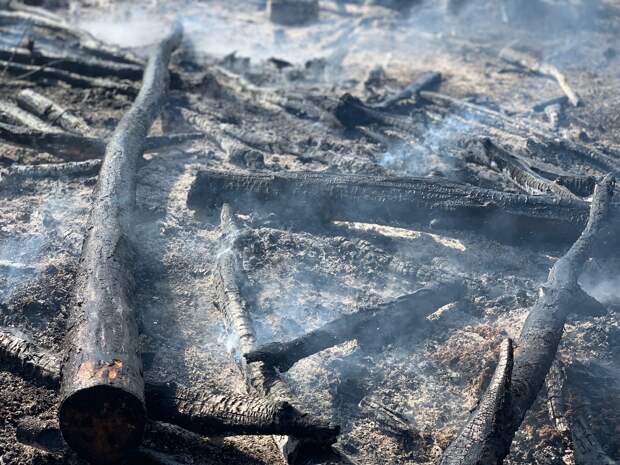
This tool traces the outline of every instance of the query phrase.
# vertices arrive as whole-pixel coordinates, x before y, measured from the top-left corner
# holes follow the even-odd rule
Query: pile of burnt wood
[[[27,419],[19,425],[18,437],[25,442],[57,451],[69,447],[94,464],[118,463],[138,452],[159,461],[157,453],[140,447],[144,435],[154,434],[168,422],[200,435],[275,434],[286,458],[290,460],[300,444],[328,447],[336,442],[340,428],[320,422],[301,411],[280,374],[304,357],[351,339],[387,340],[408,333],[415,324],[443,305],[461,299],[468,290],[463,282],[439,283],[375,307],[363,308],[292,341],[257,346],[250,309],[242,294],[243,275],[236,245],[245,237],[235,215],[258,203],[281,214],[314,218],[320,222],[340,220],[403,226],[429,231],[468,230],[506,243],[561,242],[570,247],[551,269],[517,341],[502,342],[495,374],[478,407],[440,460],[442,464],[497,464],[509,453],[510,444],[551,369],[568,313],[577,307],[597,315],[606,310],[579,287],[578,279],[587,257],[600,252],[601,244],[617,245],[618,211],[612,200],[617,160],[613,155],[563,138],[505,114],[429,90],[442,80],[437,73],[426,73],[398,94],[372,106],[346,93],[330,110],[343,129],[382,142],[381,128],[390,127],[392,135],[408,131],[408,119],[392,109],[401,102],[414,100],[441,114],[452,112],[480,129],[483,136],[468,141],[463,152],[469,159],[510,179],[524,193],[509,193],[441,179],[295,172],[289,173],[198,171],[187,202],[192,209],[221,208],[221,234],[231,246],[217,257],[213,275],[217,306],[239,339],[248,394],[215,395],[174,383],[144,382],[136,310],[132,302],[131,240],[138,162],[144,151],[205,136],[199,132],[148,138],[148,131],[159,113],[171,80],[168,68],[171,55],[182,43],[182,29],[178,24],[153,50],[146,64],[128,52],[106,46],[85,33],[69,27],[58,16],[21,6],[1,12],[0,67],[17,78],[100,88],[135,95],[135,101],[110,136],[100,134],[50,100],[29,90],[18,94],[19,106],[2,104],[0,136],[4,141],[67,157],[87,153],[103,158],[63,164],[9,167],[4,174],[7,182],[19,177],[99,173],[70,306],[66,351],[61,360],[10,329],[0,331],[0,360],[4,368],[61,391],[58,424]],[[496,140],[509,133],[542,150],[558,152],[588,164],[598,176],[575,176],[504,150]],[[510,49],[502,55],[511,62],[556,79],[566,96],[545,105],[580,102],[559,70]],[[571,428],[575,453],[590,463],[611,462],[587,430]]]

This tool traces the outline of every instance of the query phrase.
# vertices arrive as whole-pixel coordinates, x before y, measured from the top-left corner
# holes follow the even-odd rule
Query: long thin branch
[[[575,301],[575,296],[582,292],[577,281],[582,271],[584,263],[590,253],[593,246],[600,238],[600,234],[607,215],[615,181],[611,175],[607,175],[596,186],[587,224],[581,235],[564,256],[559,259],[550,270],[547,282],[540,288],[538,300],[528,315],[517,341],[510,388],[511,404],[511,411],[507,421],[497,424],[497,430],[491,435],[470,435],[464,441],[460,435],[457,439],[458,446],[449,446],[442,460],[442,464],[459,465],[495,465],[501,462],[508,453],[515,433],[519,428],[527,412],[535,400],[553,363],[562,334],[566,317],[573,308]],[[483,422],[486,414],[483,409],[478,409],[470,420],[468,424]],[[484,460],[480,460],[480,454],[467,452],[484,451]]]

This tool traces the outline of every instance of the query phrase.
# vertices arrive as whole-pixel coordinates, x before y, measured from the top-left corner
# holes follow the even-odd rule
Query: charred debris
[[[357,463],[341,440],[342,426],[313,415],[286,373],[302,360],[353,340],[364,354],[375,354],[415,333],[449,330],[431,317],[449,305],[475,306],[479,283],[459,275],[416,282],[415,290],[391,299],[365,304],[294,338],[266,341],[260,338],[245,260],[264,224],[326,236],[335,232],[335,222],[372,224],[407,229],[434,236],[469,237],[526,250],[557,255],[517,337],[504,337],[498,348],[495,369],[474,410],[434,457],[442,465],[495,465],[504,462],[519,429],[538,398],[547,396],[551,420],[563,440],[567,465],[613,464],[611,449],[589,429],[558,353],[568,315],[580,313],[580,318],[601,317],[611,311],[582,289],[579,279],[588,260],[603,260],[617,250],[620,220],[614,180],[620,166],[616,147],[567,136],[559,130],[568,112],[588,104],[571,85],[571,76],[530,51],[511,45],[494,51],[498,66],[511,65],[512,71],[554,81],[560,96],[535,103],[528,114],[509,113],[496,106],[451,95],[443,72],[432,70],[420,71],[405,86],[388,86],[384,69],[373,69],[364,84],[367,93],[313,84],[328,62],[314,59],[301,68],[277,57],[262,65],[263,77],[235,54],[204,65],[176,21],[161,41],[140,53],[109,45],[50,11],[17,2],[0,2],[0,82],[16,91],[0,101],[0,143],[28,156],[17,162],[1,157],[0,186],[5,200],[41,181],[91,180],[94,185],[82,247],[62,288],[41,278],[38,287],[55,287],[55,294],[40,298],[43,310],[59,312],[66,335],[53,351],[16,326],[8,315],[31,305],[18,295],[1,304],[0,368],[51,392],[58,401],[52,416],[26,415],[11,424],[18,442],[63,460],[83,459],[94,464],[139,463],[178,464],[187,459],[173,449],[201,442],[205,436],[271,436],[284,462],[320,459]],[[185,204],[197,221],[212,225],[220,248],[208,262],[213,307],[237,344],[231,356],[244,383],[232,383],[228,392],[145,376],[149,366],[142,353],[141,312],[133,296],[141,278],[136,256],[136,193],[139,167],[155,162],[148,156],[181,152],[194,144],[207,144],[208,156],[194,159]],[[453,165],[452,173],[433,172],[431,176],[397,175],[379,158],[399,147],[425,144],[419,135],[430,125],[442,125],[447,119],[467,129],[450,135],[452,145],[438,149]],[[307,26],[318,21],[323,7],[319,1],[268,0],[264,15],[278,27]],[[74,91],[107,100],[117,98],[126,103],[119,120],[104,127],[75,101],[66,103],[56,97]],[[371,406],[389,429],[410,430],[409,419],[389,408],[364,398],[357,407]],[[374,11],[406,15],[418,2],[375,2]],[[506,23],[522,21],[514,1],[494,2]],[[468,2],[447,1],[442,12],[450,18],[460,13]],[[345,2],[329,2],[332,14],[350,15]],[[285,130],[268,132],[259,120],[277,121]],[[274,90],[284,76],[303,84]],[[164,440],[173,446],[162,452],[156,445]],[[319,145],[310,149],[303,141],[317,138]],[[160,119],[160,135],[148,135]],[[357,29],[364,26],[365,16],[355,19]],[[545,125],[531,117],[545,113]],[[278,157],[292,160],[290,165],[280,165]]]

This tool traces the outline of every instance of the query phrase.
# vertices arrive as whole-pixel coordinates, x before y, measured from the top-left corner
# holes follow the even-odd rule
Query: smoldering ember
[[[53,464],[135,465],[290,464],[398,465],[611,465],[620,458],[620,202],[615,178],[620,171],[620,2],[615,0],[20,0],[0,0],[0,465]]]

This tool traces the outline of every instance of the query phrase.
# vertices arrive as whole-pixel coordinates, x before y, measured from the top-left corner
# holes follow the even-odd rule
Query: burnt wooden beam
[[[177,425],[198,435],[211,436],[293,434],[301,438],[312,438],[327,434],[334,435],[333,426],[317,422],[309,417],[298,412],[287,402],[273,402],[257,395],[244,395],[231,393],[217,394],[191,388],[172,382],[157,382],[150,380],[145,383],[145,400],[149,418]],[[60,358],[50,351],[40,348],[24,335],[11,328],[0,327],[0,368],[42,386],[52,389],[58,389],[60,385]]]
[[[101,157],[105,154],[106,142],[99,138],[79,135],[63,132],[47,132],[9,124],[0,123],[0,141],[14,145],[52,154],[64,159],[73,160],[86,160]],[[190,132],[147,137],[144,142],[144,152],[153,152],[204,138],[206,134],[198,132]]]
[[[463,429],[445,451],[438,465],[462,465],[466,464],[487,465],[497,465],[495,451],[499,448],[504,447],[505,435],[504,430],[510,422],[511,406],[510,388],[513,365],[513,345],[511,339],[505,339],[501,344],[498,362],[493,376],[475,412],[471,414]]]
[[[506,177],[524,191],[529,194],[547,194],[554,195],[572,200],[579,200],[575,193],[568,188],[558,182],[551,180],[535,171],[528,161],[503,149],[494,143],[491,139],[484,137],[468,141],[465,148],[465,160],[484,166]],[[585,178],[570,184],[581,185],[588,182]],[[556,180],[561,176],[557,175]]]
[[[547,282],[540,288],[538,300],[529,313],[517,341],[510,387],[510,413],[504,421],[497,423],[495,434],[487,435],[471,434],[462,441],[461,436],[457,437],[458,445],[448,447],[442,460],[444,464],[457,465],[495,465],[502,462],[508,453],[514,436],[524,419],[527,412],[534,402],[554,361],[567,316],[573,310],[575,303],[575,296],[582,292],[578,282],[584,263],[591,253],[593,246],[599,241],[602,228],[607,216],[615,182],[612,175],[608,175],[596,185],[587,225],[582,233],[565,255],[560,258],[550,270]],[[470,419],[468,423],[474,425],[484,422],[487,416],[484,409],[479,408]],[[480,455],[466,453],[462,451],[484,451],[484,460],[480,460]]]
[[[181,43],[183,32],[178,22],[173,29],[151,52],[140,91],[134,103],[120,121],[108,144],[95,191],[93,204],[87,224],[87,234],[80,259],[66,342],[66,353],[62,367],[61,402],[58,415],[63,436],[71,448],[94,464],[118,463],[141,444],[146,417],[142,364],[139,345],[138,316],[131,300],[133,281],[132,273],[133,257],[131,244],[132,220],[135,202],[137,164],[144,151],[145,140],[149,129],[160,112],[169,84],[168,66],[171,54]]]
[[[30,89],[23,89],[17,96],[18,105],[27,111],[38,116],[51,124],[59,127],[68,132],[84,136],[93,136],[93,131],[83,119],[76,116],[50,99]]]
[[[317,329],[290,341],[269,343],[244,354],[247,363],[262,362],[281,371],[287,371],[298,361],[321,351],[349,340],[357,339],[361,342],[370,341],[374,345],[383,345],[401,336],[408,334],[425,318],[437,309],[462,297],[466,290],[462,282],[447,282],[433,285],[376,306],[364,307],[357,311],[337,318]]]
[[[423,231],[452,230],[467,230],[476,232],[506,243],[564,243],[574,241],[587,221],[589,208],[586,202],[547,196],[532,196],[495,191],[436,178],[390,177],[308,172],[284,172],[276,174],[225,172],[204,169],[199,171],[188,195],[188,206],[193,209],[210,209],[229,203],[245,213],[259,208],[275,211],[284,218],[313,218],[315,222],[333,220],[373,223],[412,227]]]
[[[549,77],[555,80],[568,99],[571,104],[576,107],[580,105],[580,98],[570,86],[564,74],[556,67],[550,64],[540,61],[533,56],[527,53],[508,47],[501,50],[500,54],[500,58],[509,63],[520,67],[534,73]]]

